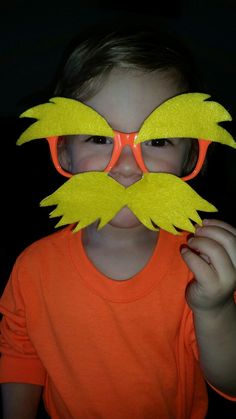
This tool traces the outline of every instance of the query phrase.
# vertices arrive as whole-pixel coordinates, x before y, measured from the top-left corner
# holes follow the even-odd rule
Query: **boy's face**
[[[131,132],[138,131],[143,122],[151,112],[163,102],[171,97],[183,92],[178,85],[176,77],[170,72],[146,73],[121,69],[115,69],[107,77],[100,91],[94,96],[85,102],[105,118],[113,129],[122,132]],[[66,153],[66,157],[60,157],[66,159],[65,165],[69,166],[73,173],[104,170],[111,155],[113,145],[109,138],[97,138],[82,136],[80,142],[76,136],[71,136],[70,146]],[[180,176],[189,153],[190,143],[177,138],[174,147],[167,144],[159,148],[158,159],[155,155],[157,148],[151,141],[142,145],[145,156],[145,164],[150,172],[167,172]],[[122,185],[127,187],[141,179],[142,173],[130,149],[127,145],[123,150],[117,162],[110,172],[109,175]],[[123,208],[110,223],[117,227],[135,227],[141,223],[128,208]]]

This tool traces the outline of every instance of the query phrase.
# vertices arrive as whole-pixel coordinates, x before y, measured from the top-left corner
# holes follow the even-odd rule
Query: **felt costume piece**
[[[125,188],[109,176],[108,172],[88,172],[74,175],[54,193],[40,202],[42,206],[58,206],[51,212],[50,217],[62,217],[57,226],[76,223],[75,232],[97,221],[99,229],[103,227],[126,205],[146,227],[152,230],[160,228],[177,235],[178,229],[192,232],[196,231],[193,223],[202,224],[198,211],[213,212],[218,210],[214,206],[202,198],[183,180],[173,174],[163,173],[144,173],[142,179],[129,187]],[[216,142],[236,148],[236,143],[230,133],[218,123],[232,120],[231,116],[225,108],[217,102],[208,100],[211,96],[201,93],[183,93],[167,100],[155,109],[146,119],[141,126],[134,141],[134,146],[149,140],[158,139],[180,138],[184,141],[190,138],[210,142]],[[37,120],[24,131],[16,143],[19,145],[37,138],[47,138],[81,134],[114,137],[114,131],[103,117],[90,107],[76,100],[59,97],[54,97],[47,103],[32,108],[23,113],[21,117],[33,118]]]
[[[196,210],[207,211],[216,211],[215,207],[202,198],[185,182],[173,175],[164,173],[156,173],[144,174],[141,180],[126,188],[103,172],[93,173],[89,172],[75,175],[48,197],[41,202],[41,206],[58,206],[50,214],[51,217],[62,217],[55,227],[77,223],[73,231],[76,232],[99,219],[98,230],[103,227],[125,206],[131,209],[138,219],[148,228],[155,231],[158,227],[174,234],[179,234],[175,227],[193,233],[195,229],[190,219],[201,225],[201,219]]]

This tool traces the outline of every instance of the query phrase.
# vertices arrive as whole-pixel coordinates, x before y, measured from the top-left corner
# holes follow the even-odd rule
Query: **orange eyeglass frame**
[[[140,143],[136,144],[134,142],[137,137],[138,132],[126,133],[114,130],[114,147],[110,161],[104,171],[105,172],[109,173],[112,169],[118,160],[123,148],[128,145],[132,149],[136,162],[144,174],[149,172],[145,165],[142,155],[141,147]],[[195,177],[200,171],[203,165],[206,155],[208,147],[211,143],[211,141],[200,139],[198,139],[199,147],[199,153],[197,162],[195,167],[193,171],[189,174],[181,178],[186,181],[191,179]],[[62,175],[69,178],[73,176],[72,174],[64,170],[61,166],[58,157],[57,149],[58,141],[60,137],[56,136],[46,138],[48,142],[53,163],[57,171]]]

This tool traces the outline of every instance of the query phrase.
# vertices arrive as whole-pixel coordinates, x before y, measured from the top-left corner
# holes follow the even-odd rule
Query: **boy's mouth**
[[[126,188],[127,188],[134,184],[142,179],[142,175],[144,174],[139,174],[131,176],[125,176],[118,174],[117,175],[115,174],[109,173],[108,176],[109,176],[113,179],[118,183]]]

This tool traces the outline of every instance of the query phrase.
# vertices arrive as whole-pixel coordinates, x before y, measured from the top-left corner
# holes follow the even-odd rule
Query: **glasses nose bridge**
[[[138,134],[137,132],[126,133],[124,132],[114,131],[115,137],[115,142],[117,142],[119,146],[120,152],[121,152],[124,147],[128,145],[132,150],[135,146],[134,142]]]
[[[110,171],[115,164],[118,160],[121,154],[124,147],[128,146],[131,150],[134,157],[137,163],[141,170],[145,173],[147,172],[147,169],[143,161],[141,149],[140,144],[135,144],[135,140],[138,136],[138,132],[132,132],[128,133],[117,131],[114,130],[114,153],[109,165],[107,166],[106,171]]]

